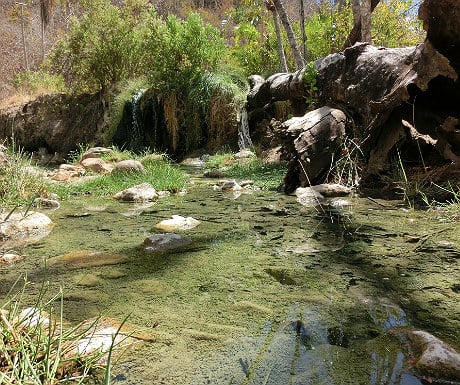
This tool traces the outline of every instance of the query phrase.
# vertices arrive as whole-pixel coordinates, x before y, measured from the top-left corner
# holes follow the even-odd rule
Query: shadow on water
[[[272,385],[296,384],[417,385],[421,384],[407,363],[403,345],[390,331],[396,327],[416,326],[441,336],[458,345],[458,292],[450,296],[448,291],[458,276],[459,262],[454,255],[456,234],[452,225],[427,223],[427,213],[405,212],[397,209],[385,210],[374,207],[365,200],[355,199],[352,207],[321,212],[301,207],[294,198],[267,192],[244,194],[238,198],[211,190],[210,186],[197,186],[184,197],[171,197],[136,211],[129,205],[91,199],[63,202],[62,209],[51,214],[56,227],[47,239],[19,250],[27,258],[11,268],[1,268],[2,285],[0,292],[3,296],[20,273],[26,273],[34,283],[49,279],[52,290],[64,286],[66,319],[75,322],[103,313],[120,319],[131,313],[130,322],[144,329],[154,328],[156,342],[144,345],[114,368],[114,384],[205,384]],[[161,232],[153,226],[174,214],[191,216],[203,222],[200,226],[180,234],[193,240],[191,246],[168,252],[146,253],[141,246],[146,236]],[[123,262],[101,266],[59,267],[44,267],[42,259],[53,258],[77,250],[92,250],[124,256]],[[433,253],[426,251],[438,246],[442,240],[446,246]]]

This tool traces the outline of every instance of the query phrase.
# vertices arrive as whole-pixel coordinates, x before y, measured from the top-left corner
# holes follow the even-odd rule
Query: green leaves
[[[215,70],[224,55],[225,43],[218,30],[211,26],[204,24],[200,16],[192,12],[187,19],[183,21],[170,14],[165,23],[156,22],[152,29],[149,38],[148,47],[153,65],[149,75],[151,83],[157,88],[165,93],[187,89],[203,72]]]
[[[145,47],[145,42],[149,32],[148,23],[155,14],[148,11],[148,3],[143,0],[126,0],[121,8],[114,5],[108,0],[96,0],[92,1],[82,0],[85,11],[81,19],[73,19],[70,25],[70,31],[58,44],[51,56],[52,67],[57,71],[64,73],[68,85],[75,91],[94,91],[105,88],[121,80],[138,76],[144,72],[145,68],[147,51]]]

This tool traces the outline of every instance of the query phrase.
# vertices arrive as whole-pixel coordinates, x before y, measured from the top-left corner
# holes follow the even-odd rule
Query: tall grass
[[[175,165],[163,156],[148,154],[138,156],[126,151],[122,151],[102,158],[108,161],[127,159],[137,159],[142,163],[145,169],[145,173],[114,173],[102,175],[95,175],[94,178],[78,183],[59,185],[55,185],[55,191],[60,195],[65,197],[71,195],[90,194],[96,196],[111,196],[120,191],[148,181],[158,191],[164,191],[177,192],[184,188],[187,181],[186,175],[179,167]]]
[[[103,354],[99,350],[87,355],[80,355],[77,348],[79,340],[86,335],[92,326],[83,328],[79,325],[69,328],[63,328],[63,295],[62,291],[47,299],[47,286],[43,284],[33,307],[28,307],[25,303],[25,293],[30,283],[25,279],[19,278],[11,289],[4,303],[0,308],[0,383],[7,385],[49,385],[59,383],[81,384],[100,366],[98,362]],[[56,318],[50,315],[57,312]]]
[[[37,196],[45,197],[49,195],[50,186],[40,174],[40,170],[36,168],[32,168],[33,163],[31,157],[20,149],[15,149],[12,146],[5,151],[5,158],[0,161],[0,206],[5,207],[30,204]]]

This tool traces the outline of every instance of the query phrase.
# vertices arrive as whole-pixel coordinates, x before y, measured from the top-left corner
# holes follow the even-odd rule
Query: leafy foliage
[[[191,13],[186,20],[182,20],[170,14],[164,24],[156,20],[151,23],[147,46],[150,56],[150,61],[154,70],[149,72],[150,83],[164,93],[186,89],[198,79],[202,73],[215,70],[224,53],[225,44],[218,30],[210,25],[204,24],[200,16],[196,13]]]
[[[373,20],[372,31],[374,44],[389,47],[394,47],[411,46],[420,43],[424,35],[420,21],[416,19],[411,11],[414,3],[410,0],[388,0],[386,1],[381,1],[375,10],[373,16]]]
[[[309,55],[309,60],[315,60],[331,53],[340,51],[353,25],[353,18],[349,1],[342,8],[331,5],[329,1],[321,3],[317,11],[307,20],[305,25]],[[396,47],[414,45],[420,42],[423,35],[420,23],[410,11],[413,3],[409,0],[389,0],[387,1],[381,1],[372,14],[372,34],[373,44],[389,47]]]
[[[70,24],[70,31],[58,44],[50,58],[52,68],[56,71],[64,74],[68,86],[77,91],[92,91],[107,88],[112,84],[124,79],[136,77],[144,73],[146,57],[145,41],[148,34],[148,22],[154,16],[149,10],[147,1],[141,0],[125,0],[122,7],[114,6],[110,0],[80,0],[85,12],[79,19],[74,18]]]

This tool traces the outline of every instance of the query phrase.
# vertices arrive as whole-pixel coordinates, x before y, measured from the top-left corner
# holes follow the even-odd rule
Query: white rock
[[[172,215],[172,219],[164,220],[154,226],[157,228],[167,231],[184,230],[188,230],[198,226],[201,222],[191,217],[185,217],[178,215]]]

